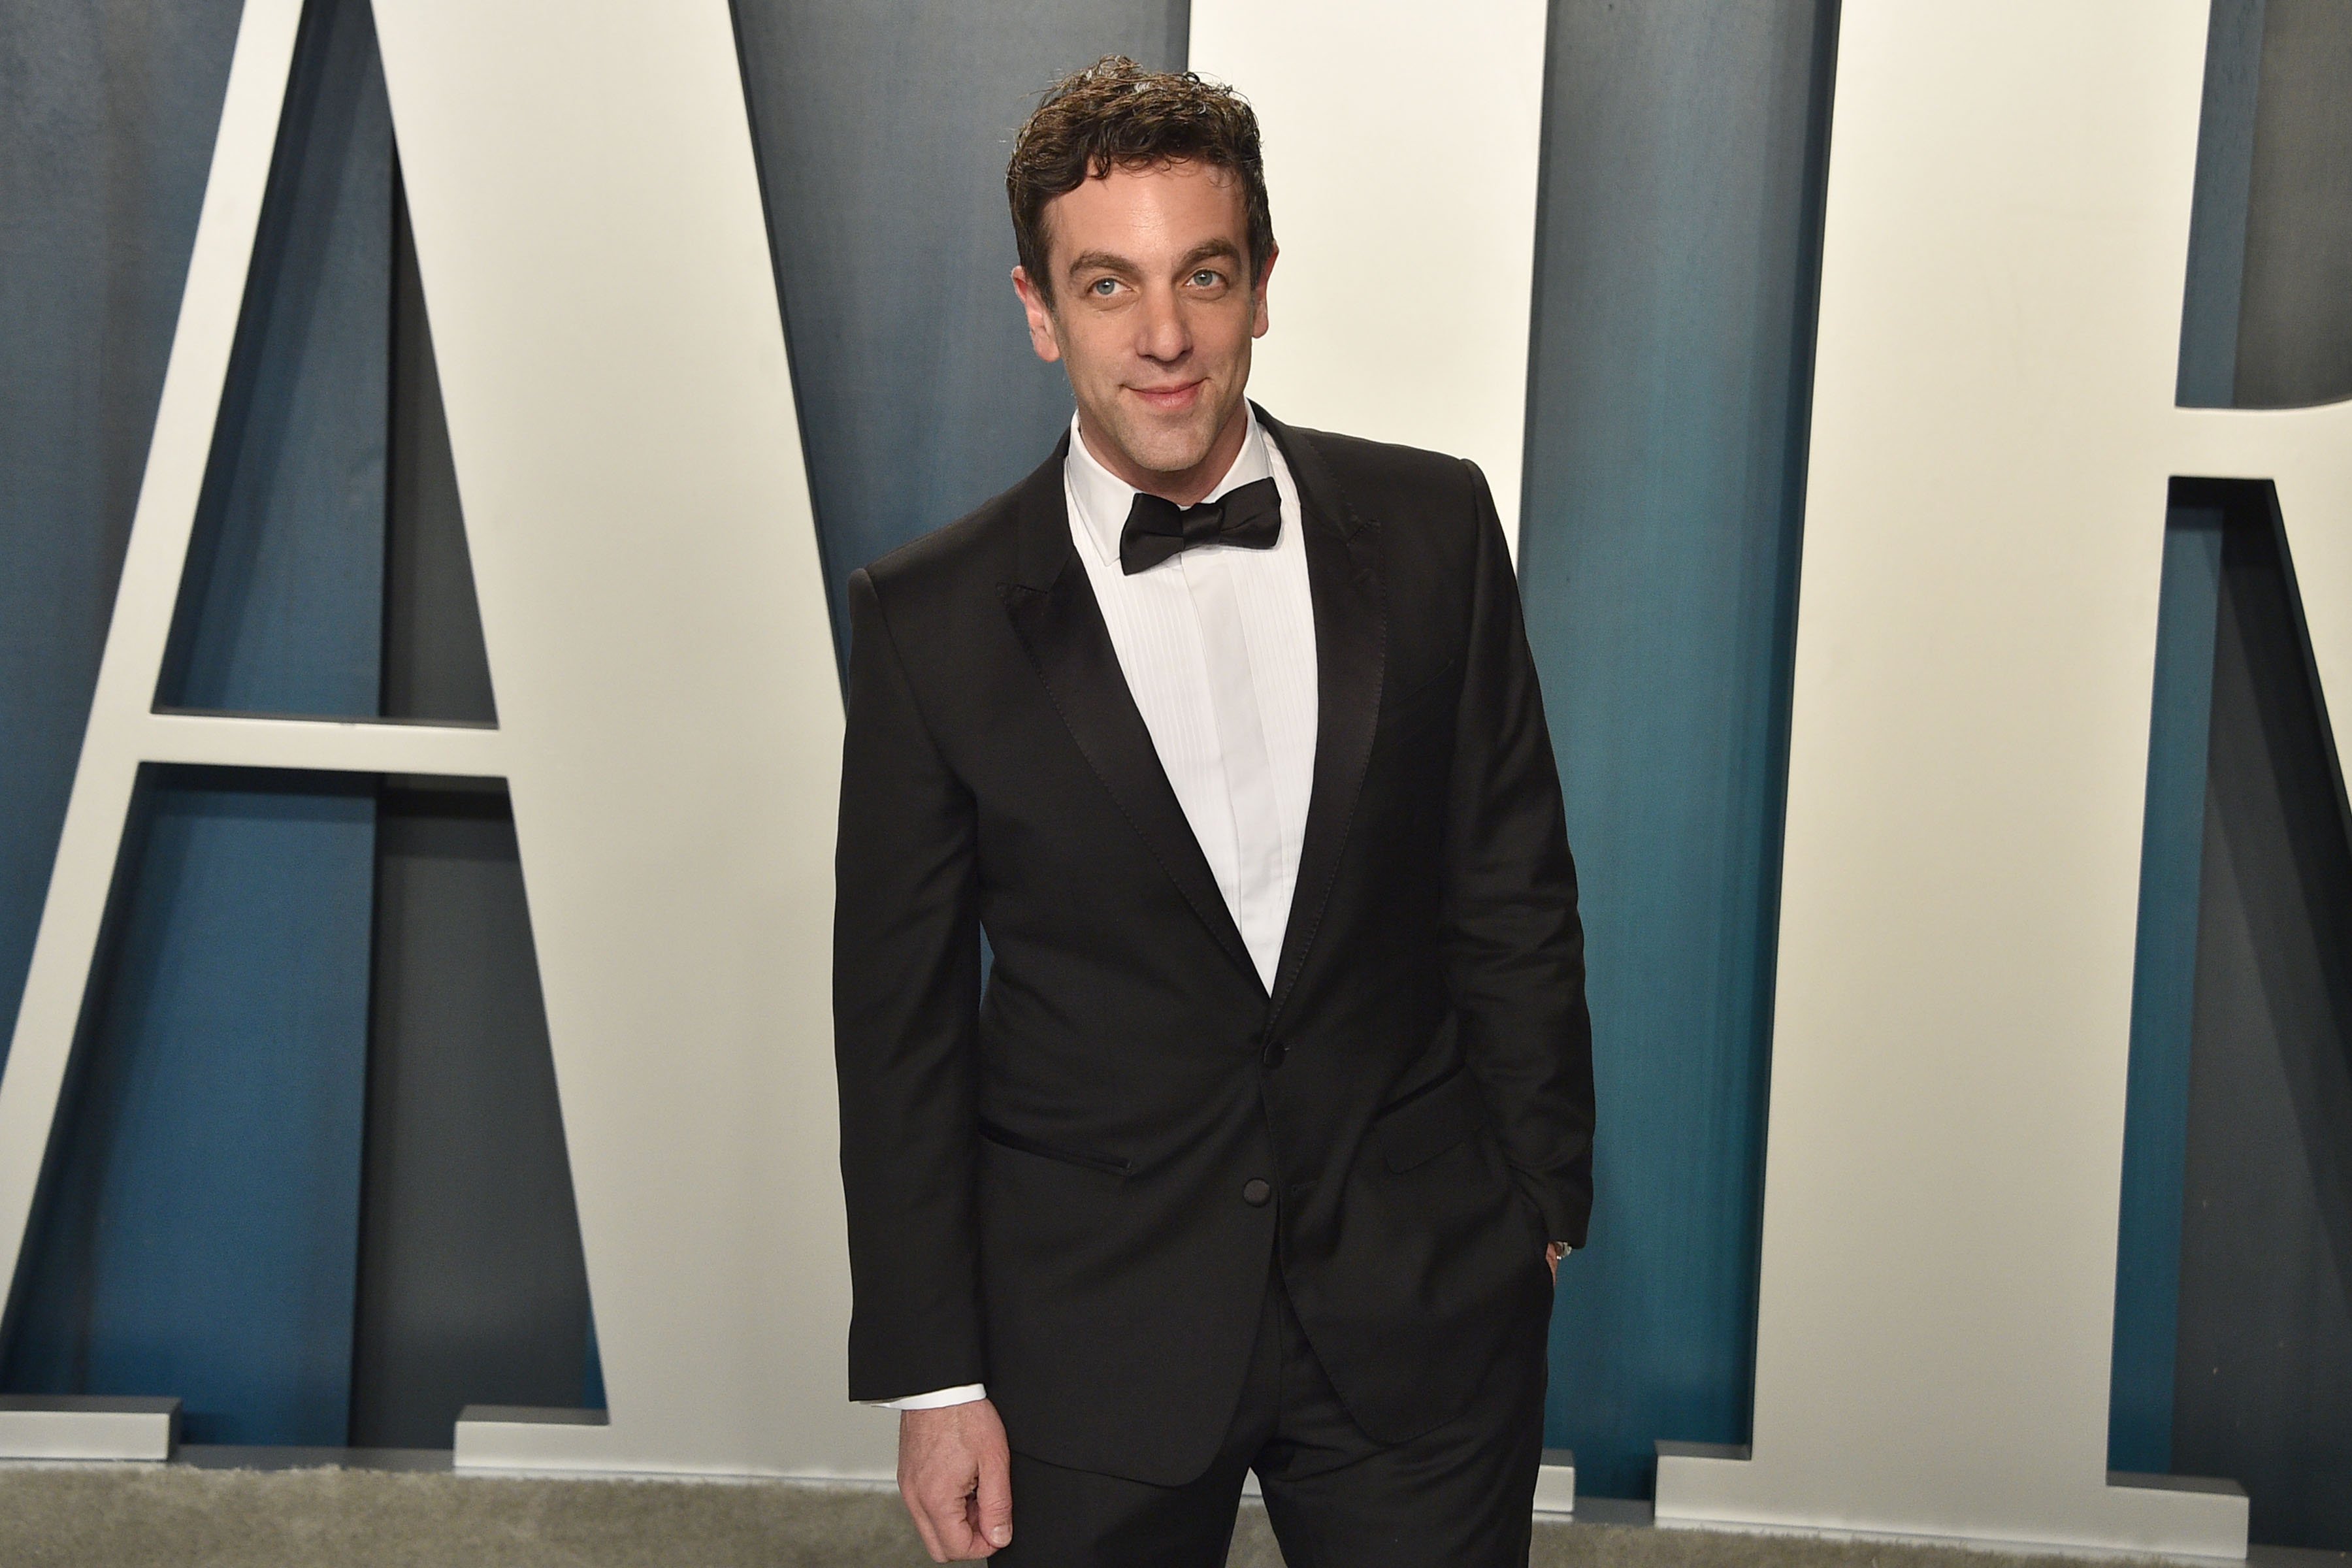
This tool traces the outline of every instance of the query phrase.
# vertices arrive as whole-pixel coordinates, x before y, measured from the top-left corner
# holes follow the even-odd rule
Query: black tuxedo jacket
[[[1319,724],[1297,887],[1271,996],[1258,976],[1131,698],[1066,520],[1062,447],[1013,490],[851,574],[852,640],[838,844],[834,994],[854,1308],[849,1395],[869,1401],[984,1380],[1017,1449],[1048,1462],[1171,1485],[1205,1469],[1235,1409],[1273,1259],[1333,1384],[1367,1433],[1386,1443],[1414,1437],[1458,1410],[1525,1313],[1549,1310],[1548,1240],[1582,1242],[1590,1206],[1593,1107],[1580,929],[1557,773],[1505,540],[1483,476],[1467,461],[1279,425],[1260,412],[1300,491],[1318,656]],[[982,992],[981,931],[994,957]]]

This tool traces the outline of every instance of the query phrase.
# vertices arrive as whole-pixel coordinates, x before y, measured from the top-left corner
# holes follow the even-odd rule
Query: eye
[[[1196,270],[1192,276],[1191,280],[1195,286],[1206,288],[1215,286],[1223,281],[1222,275],[1214,270],[1203,268]]]
[[[1088,286],[1088,291],[1097,297],[1107,298],[1116,291],[1118,285],[1116,279],[1103,276]]]

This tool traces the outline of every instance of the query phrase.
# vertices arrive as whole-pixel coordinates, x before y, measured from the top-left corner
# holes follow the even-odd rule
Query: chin
[[[1174,427],[1139,423],[1130,424],[1118,434],[1129,458],[1148,469],[1160,473],[1181,473],[1202,462],[1213,442],[1215,432],[1213,426],[1196,426],[1196,422],[1189,418],[1184,424]]]

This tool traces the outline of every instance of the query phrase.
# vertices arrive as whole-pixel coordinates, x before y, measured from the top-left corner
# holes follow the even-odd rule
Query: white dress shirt
[[[1271,549],[1205,543],[1130,576],[1121,570],[1118,541],[1137,491],[1095,459],[1075,426],[1064,477],[1072,531],[1131,695],[1150,733],[1163,769],[1269,994],[1289,912],[1311,787],[1318,713],[1318,667],[1312,604],[1296,482],[1252,410],[1244,443],[1233,465],[1205,500],[1271,475],[1281,501],[1281,527]]]
[[[1150,731],[1160,763],[1267,992],[1271,992],[1292,900],[1311,788],[1318,717],[1318,668],[1313,610],[1296,483],[1277,447],[1250,411],[1239,455],[1205,500],[1271,475],[1282,507],[1276,544],[1263,549],[1217,543],[1196,545],[1131,576],[1121,569],[1118,542],[1137,490],[1108,470],[1088,449],[1075,415],[1065,468],[1065,499],[1076,552],[1086,569],[1128,688]],[[895,1409],[933,1408],[985,1398],[984,1385],[972,1384],[879,1403]]]

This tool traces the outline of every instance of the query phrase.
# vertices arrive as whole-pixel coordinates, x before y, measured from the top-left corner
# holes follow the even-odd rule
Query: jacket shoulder
[[[926,587],[944,581],[960,582],[986,568],[994,558],[1012,551],[1015,517],[1012,489],[982,502],[965,514],[875,558],[859,568],[878,593],[887,595],[923,592]]]
[[[1382,521],[1427,520],[1431,513],[1461,513],[1466,521],[1474,517],[1485,478],[1470,460],[1433,450],[1303,427],[1290,429],[1313,459],[1320,461],[1350,505],[1367,518]]]
[[[1463,472],[1465,459],[1438,451],[1303,426],[1292,426],[1293,433],[1305,440],[1342,480],[1356,477],[1377,478],[1405,481],[1444,482]]]
[[[895,548],[858,569],[892,620],[934,616],[984,600],[992,608],[996,605],[996,584],[1015,575],[1024,495],[1039,479],[1034,473],[1020,483],[985,501],[963,516]]]

